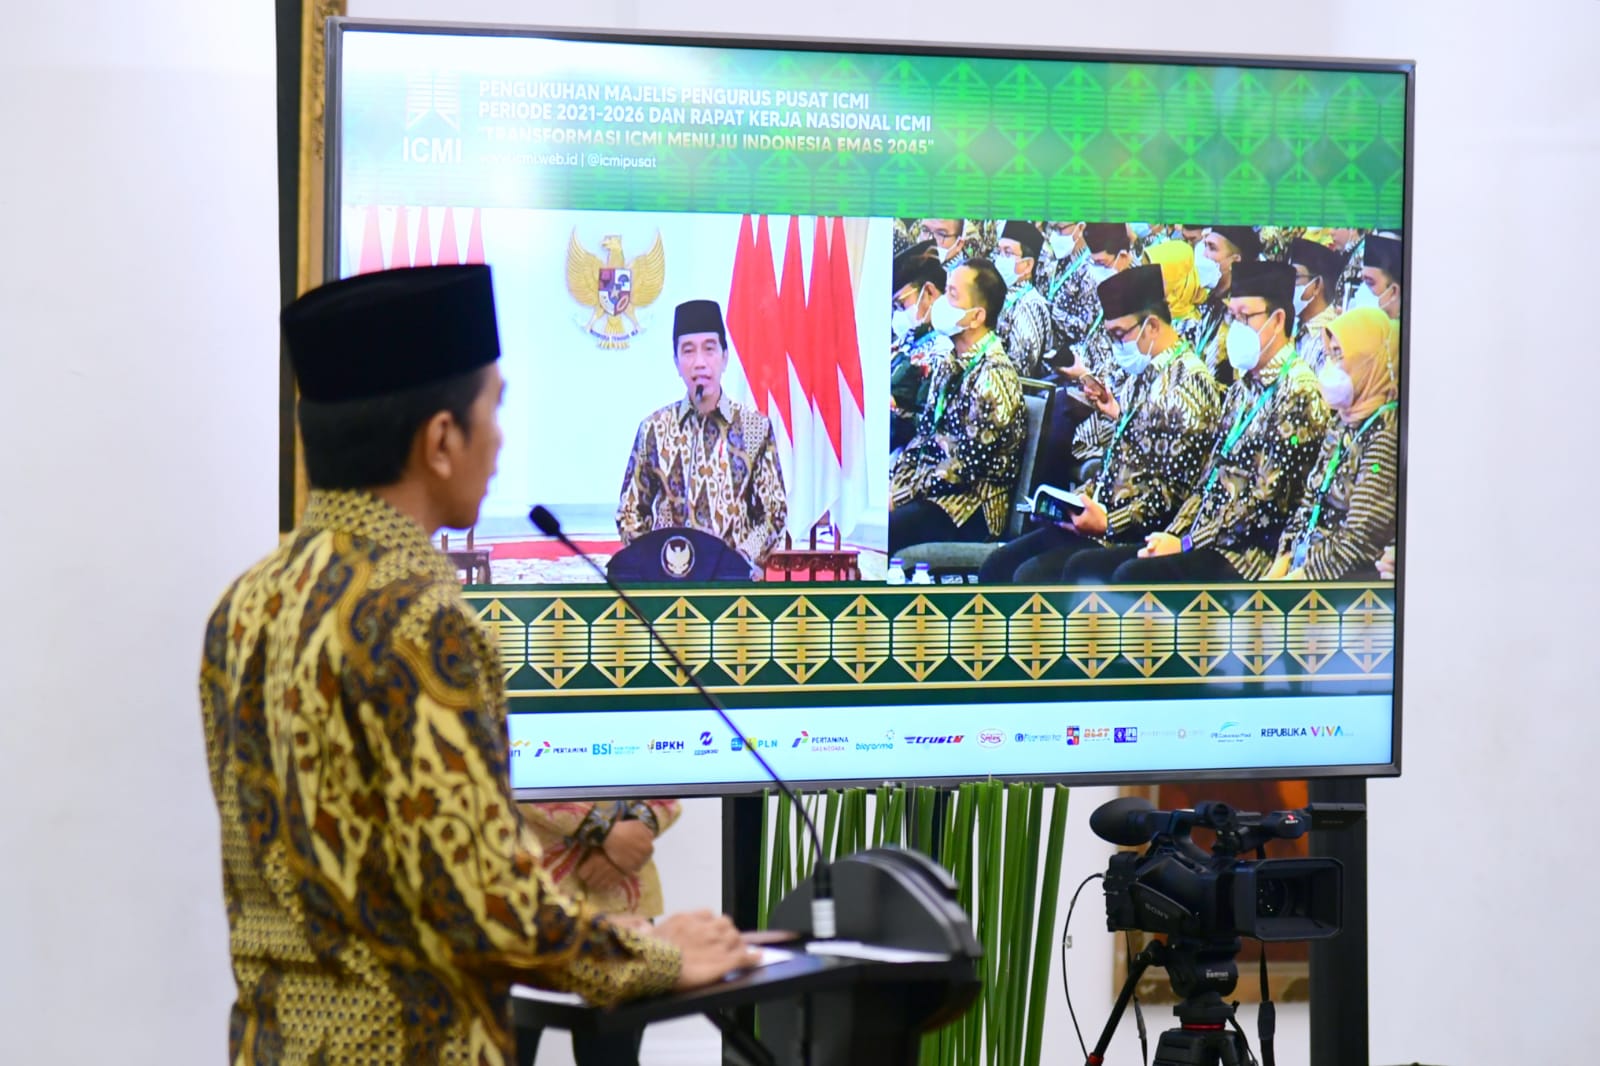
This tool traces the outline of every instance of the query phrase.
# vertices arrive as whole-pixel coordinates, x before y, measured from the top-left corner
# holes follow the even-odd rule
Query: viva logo
[[[1345,735],[1342,725],[1328,726],[1314,726],[1310,727],[1311,736],[1323,738],[1340,737]]]

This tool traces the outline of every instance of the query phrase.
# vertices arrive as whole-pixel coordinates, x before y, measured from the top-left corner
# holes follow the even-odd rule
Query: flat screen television
[[[333,19],[328,25],[326,276],[462,261],[490,264],[500,315],[504,448],[477,527],[448,537],[473,605],[495,634],[510,698],[513,785],[521,797],[732,794],[765,787],[750,747],[799,785],[1009,778],[1091,782],[1398,774],[1404,459],[1410,64],[610,33]],[[740,723],[732,736],[587,565],[527,524],[537,502],[620,580]]]

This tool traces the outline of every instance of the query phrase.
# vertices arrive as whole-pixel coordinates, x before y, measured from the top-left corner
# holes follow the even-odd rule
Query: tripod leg
[[[1138,983],[1147,969],[1154,963],[1156,950],[1164,946],[1157,940],[1131,960],[1129,972],[1106,1024],[1086,1062],[1086,1066],[1101,1066],[1107,1049]]]

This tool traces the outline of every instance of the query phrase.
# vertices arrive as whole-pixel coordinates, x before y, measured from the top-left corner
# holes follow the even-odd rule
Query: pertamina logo
[[[520,748],[527,746],[533,747],[533,758],[548,756],[579,754],[590,754],[590,748],[579,746],[554,746],[548,741],[544,741],[537,745],[524,741],[517,741],[512,746],[514,758],[520,755]]]
[[[405,99],[406,117],[402,148],[402,160],[407,163],[438,165],[443,164],[460,164],[462,160],[462,140],[460,136],[460,79],[458,75],[445,71],[412,73],[408,78]]]

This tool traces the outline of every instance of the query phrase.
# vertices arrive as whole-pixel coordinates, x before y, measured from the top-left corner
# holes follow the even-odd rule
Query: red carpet
[[[556,559],[570,555],[568,549],[558,541],[550,539],[507,542],[497,542],[491,545],[494,559],[508,560],[523,559]],[[609,556],[619,550],[622,544],[619,539],[597,541],[577,540],[576,543],[584,552]]]

